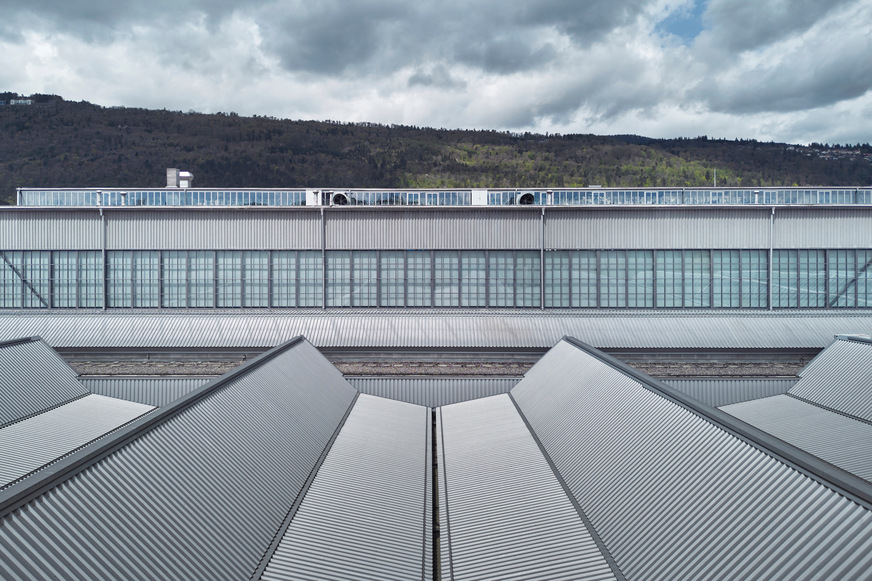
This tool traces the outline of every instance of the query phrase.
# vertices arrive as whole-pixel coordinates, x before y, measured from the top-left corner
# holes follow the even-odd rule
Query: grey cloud
[[[577,46],[587,46],[603,37],[614,28],[632,23],[650,2],[650,0],[589,0],[582,2],[575,0],[559,0],[549,1],[545,0],[537,2],[523,2],[523,9],[519,15],[519,22],[550,26],[571,37]]]
[[[456,49],[456,58],[462,63],[496,74],[508,74],[528,70],[546,65],[555,58],[556,52],[551,44],[546,44],[541,47],[532,46],[520,38],[497,37],[488,39],[469,39]]]
[[[464,89],[467,85],[464,81],[453,78],[448,69],[441,65],[434,67],[430,70],[426,72],[421,69],[417,70],[409,79],[408,86],[423,86],[447,89]]]
[[[859,97],[872,90],[872,61],[868,58],[872,51],[872,39],[861,30],[856,37],[846,32],[839,38],[821,37],[817,46],[808,46],[789,54],[781,55],[781,61],[770,65],[762,65],[744,71],[727,81],[717,79],[701,84],[692,95],[707,102],[714,110],[735,113],[768,112],[789,112],[820,107]]]
[[[709,31],[704,33],[705,41],[712,46],[728,52],[751,50],[771,44],[783,38],[800,33],[808,29],[831,11],[844,6],[857,3],[857,0],[711,0],[702,18]]]

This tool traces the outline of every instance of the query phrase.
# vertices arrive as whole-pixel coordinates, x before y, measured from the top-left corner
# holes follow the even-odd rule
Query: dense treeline
[[[656,140],[633,136],[511,134],[506,132],[457,130],[332,122],[280,120],[264,117],[243,118],[235,114],[204,114],[124,108],[105,108],[85,102],[69,102],[52,95],[32,95],[33,105],[0,105],[0,202],[13,204],[16,187],[163,187],[166,167],[178,167],[194,173],[196,187],[397,187],[614,186],[711,186],[716,168],[718,185],[851,185],[872,183],[871,147],[855,145],[860,156],[824,159],[830,147],[807,148],[770,143],[705,139]],[[0,93],[0,101],[15,97],[14,93]]]

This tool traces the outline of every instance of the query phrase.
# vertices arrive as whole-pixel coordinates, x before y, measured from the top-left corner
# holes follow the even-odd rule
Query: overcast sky
[[[378,122],[435,127],[602,134],[630,133],[658,137],[698,136],[799,142],[872,142],[872,0],[249,0],[245,2],[226,0],[0,0],[0,90],[49,93],[98,104],[273,116],[279,118]]]

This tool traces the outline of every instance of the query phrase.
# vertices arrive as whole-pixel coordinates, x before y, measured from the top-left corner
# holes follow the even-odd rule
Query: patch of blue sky
[[[666,18],[657,24],[656,29],[660,34],[668,34],[679,38],[685,44],[690,44],[700,33],[703,29],[703,15],[705,11],[708,0],[695,0],[692,7],[682,8],[673,12]]]

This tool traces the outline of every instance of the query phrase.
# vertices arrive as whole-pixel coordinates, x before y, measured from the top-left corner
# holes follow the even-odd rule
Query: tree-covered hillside
[[[783,144],[705,139],[655,140],[633,136],[509,134],[505,132],[454,130],[317,121],[296,121],[259,117],[245,118],[232,114],[204,114],[124,108],[105,108],[85,102],[68,102],[57,96],[33,95],[31,105],[8,105],[13,93],[0,94],[7,104],[0,106],[0,201],[13,204],[16,187],[163,187],[166,167],[177,167],[193,172],[196,187],[392,187],[619,186],[712,186],[716,168],[718,185],[872,185],[872,149],[868,145],[836,148],[828,146],[802,147]]]

